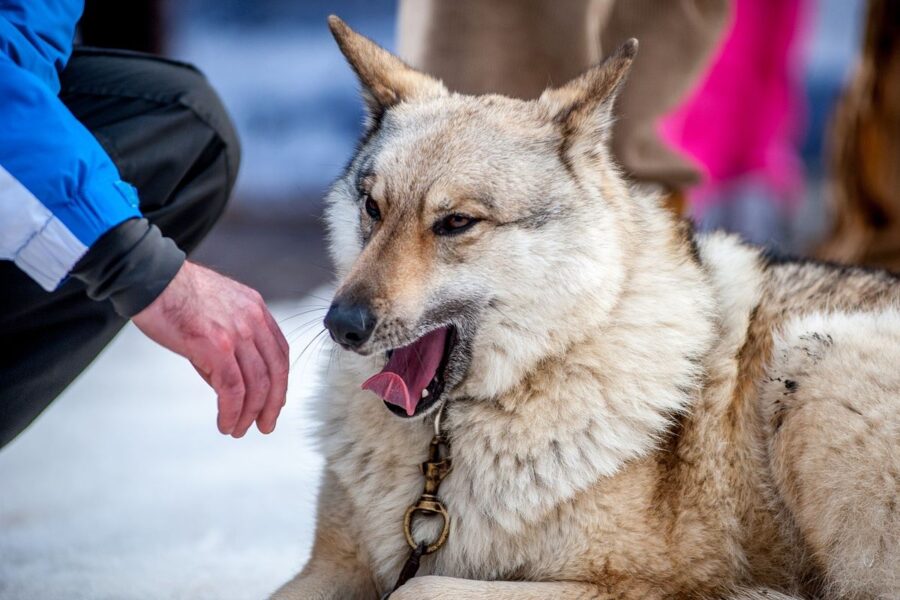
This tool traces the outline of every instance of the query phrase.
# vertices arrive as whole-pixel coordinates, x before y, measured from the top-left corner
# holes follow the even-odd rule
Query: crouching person
[[[188,64],[132,52],[72,47],[75,29],[83,8],[82,0],[11,0],[0,4],[0,338],[0,448],[22,431],[82,372],[130,318],[151,339],[189,359],[218,395],[218,429],[240,438],[255,421],[262,432],[271,432],[286,396],[288,345],[257,292],[185,259],[208,233],[224,210],[236,177],[240,156],[239,141],[223,105],[202,74]]]

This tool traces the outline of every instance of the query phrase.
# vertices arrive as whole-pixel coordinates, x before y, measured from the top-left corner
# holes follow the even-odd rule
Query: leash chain
[[[386,600],[395,591],[415,576],[419,568],[421,557],[435,552],[443,546],[449,536],[450,516],[444,505],[437,495],[441,483],[452,469],[449,443],[440,433],[440,423],[444,405],[442,404],[435,417],[435,434],[429,446],[428,459],[419,466],[425,480],[423,492],[419,499],[408,508],[404,516],[403,529],[410,552],[391,591],[382,596],[382,600]],[[431,517],[436,516],[441,517],[443,524],[439,535],[431,542],[416,542],[412,534],[412,527],[415,516]]]

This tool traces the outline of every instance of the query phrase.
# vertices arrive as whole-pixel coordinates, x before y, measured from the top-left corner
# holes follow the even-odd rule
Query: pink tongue
[[[394,350],[389,361],[381,372],[371,377],[362,384],[362,389],[372,391],[385,401],[403,408],[408,416],[412,416],[421,398],[422,392],[435,376],[443,355],[448,329],[442,328],[431,332],[407,346]]]

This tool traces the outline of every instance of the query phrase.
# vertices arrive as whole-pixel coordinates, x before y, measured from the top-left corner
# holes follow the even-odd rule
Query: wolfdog
[[[627,184],[606,150],[615,99],[638,47],[630,40],[603,63],[533,101],[455,94],[333,18],[329,22],[338,44],[360,80],[368,117],[358,151],[327,197],[327,224],[340,282],[324,324],[343,351],[317,409],[325,463],[312,557],[299,575],[274,594],[278,599],[623,599],[900,598],[900,280],[885,272],[781,259],[724,234],[696,235],[648,193]]]

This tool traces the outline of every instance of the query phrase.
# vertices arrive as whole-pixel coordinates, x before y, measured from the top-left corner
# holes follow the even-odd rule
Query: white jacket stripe
[[[88,249],[41,202],[7,171],[0,165],[0,259],[14,260],[17,265],[47,291],[54,290]]]

